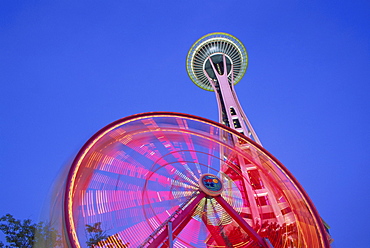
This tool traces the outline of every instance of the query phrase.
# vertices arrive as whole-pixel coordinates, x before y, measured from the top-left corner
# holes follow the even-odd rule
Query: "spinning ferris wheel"
[[[223,33],[214,33],[202,37],[191,47],[187,59],[187,71],[193,82],[203,89],[215,91],[218,103],[221,124],[199,117],[180,113],[154,112],[129,116],[112,123],[99,131],[80,150],[69,171],[65,186],[63,204],[63,222],[66,245],[73,248],[86,247],[86,225],[100,224],[109,236],[93,247],[286,247],[330,247],[324,226],[313,204],[301,186],[286,168],[264,149],[237,100],[234,86],[243,76],[247,67],[247,53],[241,42],[233,36]]]

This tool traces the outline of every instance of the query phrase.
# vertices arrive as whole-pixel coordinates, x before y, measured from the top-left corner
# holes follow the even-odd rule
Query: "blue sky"
[[[57,175],[74,156],[87,139],[104,126],[122,117],[142,112],[165,111],[181,112],[218,120],[217,106],[214,94],[203,90],[193,84],[186,74],[185,61],[188,50],[197,39],[210,32],[228,32],[243,42],[249,54],[249,67],[244,77],[236,87],[239,100],[264,146],[287,167],[305,188],[322,216],[329,223],[335,243],[332,247],[368,247],[367,223],[370,219],[369,173],[370,133],[369,101],[370,83],[370,26],[369,21],[370,3],[366,1],[190,1],[17,1],[5,0],[0,2],[0,169],[0,215],[11,213],[17,218],[38,218],[44,202]]]

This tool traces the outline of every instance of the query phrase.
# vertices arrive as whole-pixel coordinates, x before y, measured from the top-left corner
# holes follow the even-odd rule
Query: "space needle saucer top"
[[[226,54],[226,63],[229,82],[233,81],[236,85],[245,74],[248,64],[248,57],[247,52],[243,44],[235,37],[229,34],[217,32],[219,33],[214,33],[208,34],[198,39],[190,49],[187,56],[186,63],[187,72],[192,81],[201,88],[210,91],[214,91],[204,72],[205,70],[212,77],[213,74],[209,60],[210,57],[213,62],[222,65],[222,54]],[[219,70],[223,70],[223,68],[219,68]]]

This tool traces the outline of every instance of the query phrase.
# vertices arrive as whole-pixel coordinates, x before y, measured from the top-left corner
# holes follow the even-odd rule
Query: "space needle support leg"
[[[174,219],[170,220],[172,223],[172,230],[176,231],[177,227],[185,220],[190,220],[190,218],[185,218],[189,215],[193,214],[200,201],[206,196],[204,192],[200,192],[191,203],[182,210]],[[168,239],[169,235],[168,231],[168,227],[163,231],[156,237],[154,239],[147,247],[148,248],[157,248],[159,247]]]
[[[220,196],[214,196],[214,198],[227,212],[239,225],[250,237],[260,245],[260,247],[269,248],[273,248],[273,247],[269,241],[261,237],[238,213],[234,210],[232,206],[228,203],[219,195]]]

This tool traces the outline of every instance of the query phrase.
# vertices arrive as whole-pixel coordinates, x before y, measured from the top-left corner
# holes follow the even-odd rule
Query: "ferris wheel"
[[[290,172],[263,147],[238,101],[234,87],[246,72],[248,60],[246,49],[238,39],[226,33],[213,33],[204,36],[194,43],[187,56],[186,64],[189,77],[200,88],[215,92],[219,110],[219,123],[204,118],[181,113],[159,112],[144,113],[123,118],[108,125],[95,134],[82,148],[73,162],[64,185],[62,221],[65,245],[74,248],[87,247],[86,227],[98,226],[106,235],[93,247],[140,247],[144,248],[171,247],[209,247],[330,248],[329,237],[318,213],[307,194]]]
[[[81,150],[74,161],[68,177],[65,195],[65,227],[68,231],[68,237],[71,247],[85,247],[86,242],[85,227],[99,222],[110,236],[96,247],[299,247],[324,247],[318,216],[311,202],[295,179],[280,163],[258,144],[238,132],[218,123],[199,117],[177,113],[155,112],[130,116],[117,121],[102,129],[89,140]],[[285,210],[283,225],[269,222],[270,216],[262,216],[258,220],[253,219],[248,199],[243,196],[247,187],[253,188],[257,195],[261,182],[256,179],[252,173],[242,173],[239,164],[240,158],[247,162],[248,168],[256,169],[262,177],[270,182],[269,186],[280,207]],[[260,209],[266,208],[266,200],[261,196],[257,200]]]

